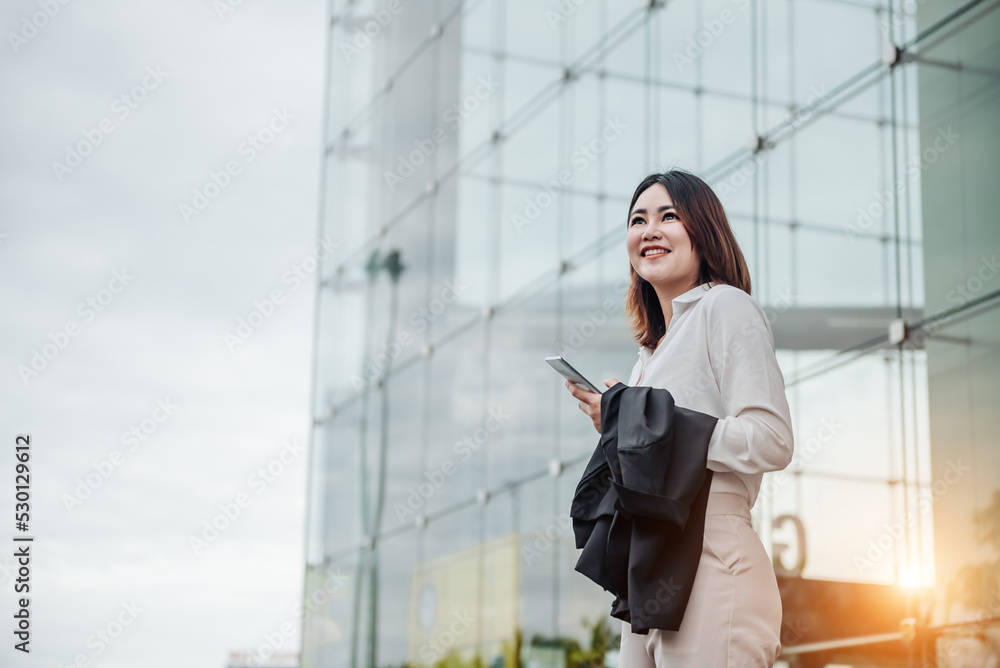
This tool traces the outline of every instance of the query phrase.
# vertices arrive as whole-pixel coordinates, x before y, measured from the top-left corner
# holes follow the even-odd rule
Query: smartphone
[[[545,361],[564,377],[572,382],[582,389],[602,394],[603,392],[590,382],[564,359],[560,356],[550,356],[545,358]]]

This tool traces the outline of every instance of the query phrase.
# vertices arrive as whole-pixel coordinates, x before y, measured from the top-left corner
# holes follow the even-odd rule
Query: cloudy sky
[[[0,455],[0,607],[3,619],[0,664],[19,666],[114,666],[223,667],[230,651],[252,650],[290,621],[297,630],[281,650],[298,650],[298,633],[293,608],[302,586],[305,479],[315,278],[302,264],[315,253],[326,8],[317,0],[295,0],[278,3],[196,0],[150,3],[12,0],[4,11],[0,70],[2,151],[0,155],[0,338],[3,446]],[[15,535],[31,536],[30,656],[11,648]],[[30,520],[25,533],[14,529],[15,438],[30,434]],[[212,521],[227,528],[214,536],[204,529]]]

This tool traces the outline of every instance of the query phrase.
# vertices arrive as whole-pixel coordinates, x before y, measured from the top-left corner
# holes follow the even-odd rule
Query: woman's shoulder
[[[722,345],[732,345],[736,338],[748,342],[764,338],[769,342],[772,350],[774,349],[774,334],[768,314],[753,296],[741,289],[730,285],[722,284],[713,286],[705,296],[705,324],[710,338],[729,342]]]
[[[703,299],[708,303],[713,303],[720,302],[725,305],[750,304],[760,307],[755,298],[742,289],[735,286],[724,283],[714,283],[705,294]]]
[[[755,316],[765,317],[764,311],[755,298],[740,288],[724,283],[719,283],[713,285],[704,296],[706,317],[728,317],[743,320]]]

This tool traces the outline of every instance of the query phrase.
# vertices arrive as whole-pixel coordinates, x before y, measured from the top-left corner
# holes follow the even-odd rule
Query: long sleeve
[[[707,322],[709,354],[714,375],[719,387],[726,416],[719,419],[709,443],[707,467],[713,471],[755,474],[783,469],[791,462],[793,454],[793,433],[783,377],[775,355],[773,335],[763,310],[755,300],[742,289],[722,290],[708,305]]]

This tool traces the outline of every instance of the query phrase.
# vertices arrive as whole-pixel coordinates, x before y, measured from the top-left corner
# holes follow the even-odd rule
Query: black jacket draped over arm
[[[671,393],[666,389],[640,386],[632,387],[619,382],[601,394],[601,438],[578,484],[570,509],[577,548],[583,550],[574,569],[615,595],[610,615],[631,624],[632,632],[646,635],[650,628],[678,631],[689,599],[702,550],[706,507],[713,472],[706,467],[708,445],[718,419],[700,412],[675,406]]]

